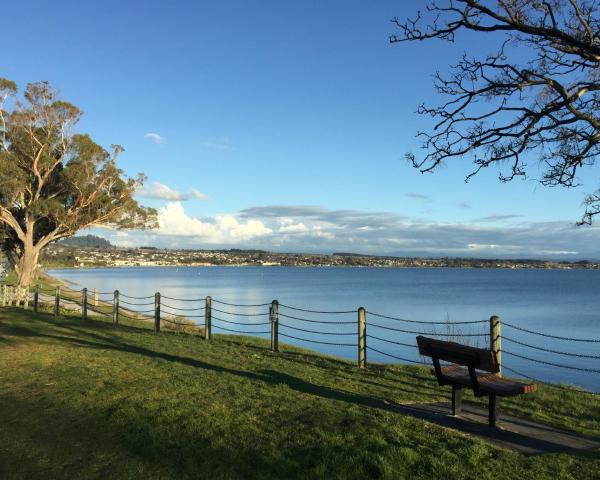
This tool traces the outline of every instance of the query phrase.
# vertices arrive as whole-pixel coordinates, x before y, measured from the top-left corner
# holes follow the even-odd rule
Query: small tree
[[[23,102],[16,98],[17,88],[14,82],[0,78],[0,240],[4,251],[16,272],[19,286],[28,286],[33,281],[41,250],[51,242],[74,235],[80,229],[93,226],[105,226],[117,228],[148,228],[156,226],[156,211],[138,205],[133,198],[134,191],[144,182],[143,174],[136,179],[125,178],[115,162],[122,148],[113,144],[111,155],[86,134],[73,134],[73,128],[81,116],[81,111],[72,104],[59,100],[47,82],[29,84],[25,89]],[[13,100],[11,109],[7,111],[5,107],[9,98]]]
[[[526,175],[528,159],[540,160],[544,170],[539,180],[543,185],[573,187],[578,185],[577,172],[582,167],[595,165],[600,153],[600,3],[593,0],[444,0],[429,3],[424,16],[419,12],[414,19],[393,21],[401,33],[390,37],[390,43],[436,39],[452,42],[460,31],[472,31],[498,42],[497,51],[483,58],[473,58],[466,53],[448,75],[436,74],[435,81],[436,90],[449,98],[447,102],[433,108],[422,104],[417,112],[434,118],[436,123],[432,131],[419,133],[427,153],[421,158],[406,154],[412,164],[423,172],[430,172],[443,163],[456,157],[470,156],[476,166],[467,180],[483,168],[503,162],[508,164],[508,172],[499,175],[502,182]],[[580,223],[591,223],[594,216],[600,214],[600,189],[585,198],[586,211]]]

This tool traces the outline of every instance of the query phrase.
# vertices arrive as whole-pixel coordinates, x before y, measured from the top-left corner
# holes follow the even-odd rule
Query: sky
[[[422,154],[414,134],[432,124],[414,112],[422,101],[435,103],[432,74],[445,70],[465,52],[486,54],[495,51],[495,39],[462,35],[456,43],[390,44],[387,36],[398,32],[390,20],[414,15],[426,2],[377,1],[178,1],[48,1],[10,2],[3,7],[3,33],[8,45],[0,59],[0,75],[24,87],[28,82],[46,80],[59,90],[62,98],[80,107],[85,113],[77,128],[107,148],[116,143],[126,148],[118,163],[128,176],[143,172],[149,180],[136,196],[142,204],[158,208],[160,229],[150,232],[92,230],[121,246],[149,245],[173,248],[262,248],[271,250],[327,253],[342,251],[372,254],[580,259],[600,259],[600,227],[574,227],[582,214],[584,194],[598,188],[599,169],[594,167],[582,172],[580,189],[548,188],[538,185],[535,159],[530,178],[504,184],[497,181],[501,168],[488,168],[466,184],[464,179],[472,166],[468,159],[459,160],[432,174],[420,174],[403,159],[406,152]]]

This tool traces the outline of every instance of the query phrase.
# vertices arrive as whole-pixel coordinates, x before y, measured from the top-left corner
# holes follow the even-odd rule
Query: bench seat
[[[479,388],[482,393],[491,393],[500,396],[515,396],[520,394],[536,392],[538,385],[524,383],[499,377],[497,374],[477,371],[477,379],[479,384]],[[453,364],[441,367],[442,374],[450,383],[463,385],[468,387],[472,386],[468,368],[463,367],[459,365]]]

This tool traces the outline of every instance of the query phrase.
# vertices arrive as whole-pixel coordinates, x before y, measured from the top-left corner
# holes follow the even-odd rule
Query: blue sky
[[[581,216],[583,195],[598,186],[598,167],[582,173],[583,189],[547,189],[530,180],[499,184],[497,168],[490,168],[465,185],[463,180],[471,165],[466,159],[430,175],[419,174],[402,159],[406,151],[419,152],[415,132],[430,125],[413,112],[422,101],[435,102],[431,74],[449,67],[467,48],[472,53],[493,51],[494,45],[466,35],[454,44],[441,43],[389,45],[388,35],[395,32],[391,18],[413,15],[421,2],[307,1],[239,1],[190,2],[138,1],[103,2],[47,1],[12,2],[4,7],[4,34],[11,46],[3,50],[1,75],[23,86],[30,81],[47,80],[60,89],[63,98],[81,107],[86,114],[78,127],[107,147],[114,142],[126,147],[119,163],[129,175],[144,171],[149,181],[139,200],[161,210],[161,230],[152,233],[100,231],[121,245],[151,243],[158,246],[207,247],[235,246],[325,252],[344,250],[375,253],[481,256],[534,256],[566,258],[599,258],[600,233],[597,228],[575,229],[573,224]]]

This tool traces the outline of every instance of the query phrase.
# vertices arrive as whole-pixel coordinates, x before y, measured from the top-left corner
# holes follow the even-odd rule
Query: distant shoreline
[[[600,270],[600,268],[593,266],[586,267],[582,266],[520,266],[516,265],[510,266],[471,266],[467,265],[461,266],[431,265],[410,265],[402,266],[396,265],[392,266],[370,265],[265,265],[253,264],[193,265],[186,264],[182,265],[124,265],[102,266],[70,266],[42,267],[44,272],[52,270],[99,270],[118,269],[141,268],[146,269],[169,268],[214,268],[218,267],[231,268],[271,268],[318,269],[365,269],[369,268],[374,269],[453,269],[476,270]]]
[[[513,258],[509,259],[449,257],[411,257],[366,255],[338,252],[330,254],[304,253],[283,253],[255,250],[224,249],[220,250],[161,250],[150,248],[120,248],[76,247],[59,244],[50,245],[39,262],[47,268],[107,268],[152,267],[176,268],[183,267],[313,267],[325,268],[342,267],[405,268],[440,268],[563,269],[600,269],[600,262],[585,260]]]

